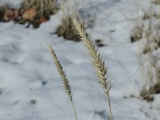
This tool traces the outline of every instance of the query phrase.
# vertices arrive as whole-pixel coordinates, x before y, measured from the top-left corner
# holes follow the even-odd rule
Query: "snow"
[[[74,115],[72,111],[72,107],[65,91],[59,75],[51,57],[48,47],[49,43],[53,47],[66,73],[68,79],[72,88],[73,100],[77,114],[78,120],[109,120],[109,116],[107,98],[100,86],[86,49],[81,42],[66,41],[62,37],[58,37],[55,35],[51,35],[51,33],[55,32],[57,26],[60,22],[61,10],[57,15],[53,15],[50,21],[41,25],[39,29],[34,29],[31,27],[27,29],[24,25],[18,25],[13,22],[5,23],[0,23],[0,102],[0,120],[74,120]],[[108,68],[108,74],[110,82],[112,86],[110,93],[113,118],[115,120],[158,120],[160,117],[160,104],[159,100],[160,96],[157,94],[153,103],[149,103],[138,97],[144,81],[142,81],[140,65],[138,58],[141,51],[139,48],[141,42],[137,43],[130,43],[130,31],[136,23],[135,19],[138,6],[140,16],[145,9],[149,9],[150,4],[149,0],[144,1],[136,0],[88,0],[78,7],[87,13],[83,16],[85,20],[88,14],[93,18],[96,18],[93,28],[86,29],[94,42],[97,39],[102,39],[102,41],[106,46],[97,48],[105,62]],[[9,0],[10,4],[14,6],[18,5],[19,1]],[[131,95],[138,96],[134,98],[130,97]],[[113,30],[116,32],[109,32]],[[5,0],[0,1],[4,2]]]

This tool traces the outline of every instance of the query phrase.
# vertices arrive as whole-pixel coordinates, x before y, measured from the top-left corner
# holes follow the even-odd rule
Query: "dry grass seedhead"
[[[49,46],[49,49],[52,56],[52,58],[54,62],[61,77],[65,90],[68,95],[71,102],[74,114],[75,118],[75,120],[77,120],[77,117],[74,105],[72,97],[71,86],[70,88],[69,82],[63,69],[63,68],[58,59],[55,52],[51,46]]]
[[[56,31],[55,34],[57,34],[58,37],[62,36],[63,38],[67,40],[72,40],[77,42],[82,40],[80,39],[78,34],[77,33],[76,31],[75,33],[75,29],[72,23],[72,18],[68,15],[69,16],[64,16],[59,26],[58,26]]]
[[[73,23],[75,27],[78,34],[79,34],[80,38],[83,42],[85,46],[88,50],[89,55],[90,55],[94,66],[96,70],[96,72],[100,80],[100,83],[102,87],[105,91],[107,93],[109,92],[110,88],[108,84],[107,79],[105,76],[107,72],[107,68],[105,67],[105,63],[101,58],[99,53],[98,55],[97,49],[96,51],[95,47],[92,42],[88,37],[88,36],[84,31],[79,22],[75,19],[73,19]]]
[[[105,66],[105,62],[101,59],[100,55],[95,48],[95,47],[92,42],[88,36],[84,31],[84,30],[81,25],[76,18],[73,18],[72,21],[75,28],[80,37],[80,38],[82,41],[84,45],[87,49],[92,61],[93,65],[95,68],[97,75],[99,79],[100,84],[106,94],[108,98],[108,102],[110,115],[110,120],[112,120],[112,114],[111,110],[110,99],[109,92],[111,87],[108,82],[107,79],[109,79],[105,77],[107,72],[107,68]]]
[[[68,80],[64,71],[57,57],[55,52],[51,46],[49,46],[49,49],[51,53],[52,57],[52,59],[53,59],[59,73],[63,82],[64,86],[66,91],[69,96],[69,98],[72,102],[72,97],[71,90]]]

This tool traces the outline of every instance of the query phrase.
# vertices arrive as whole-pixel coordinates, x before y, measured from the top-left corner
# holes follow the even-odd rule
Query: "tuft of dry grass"
[[[155,4],[160,4],[160,0],[152,0],[152,3]]]
[[[56,3],[56,0],[25,0],[21,3],[21,7],[24,9],[27,9],[33,6],[34,6],[39,10],[38,13],[39,15],[40,13],[42,17],[43,16],[45,11],[46,12],[49,14],[53,14],[57,13],[57,12],[59,9]]]
[[[84,45],[87,49],[92,61],[92,63],[96,71],[97,75],[99,79],[99,81],[101,86],[108,98],[109,111],[110,115],[110,120],[112,120],[112,114],[111,110],[110,97],[109,93],[111,86],[109,85],[108,78],[106,78],[107,68],[105,67],[105,63],[102,59],[100,55],[97,51],[95,47],[92,42],[88,36],[84,31],[84,30],[81,25],[76,18],[73,18],[72,21],[75,28],[80,37],[80,38],[82,41]]]
[[[131,29],[131,35],[130,36],[131,42],[134,42],[140,40],[142,37],[143,31],[141,27],[139,26],[135,26],[135,27]]]
[[[50,15],[52,15],[58,12],[59,8],[56,2],[56,0],[25,0],[21,3],[20,7],[21,5],[19,12],[19,20],[15,21],[18,23],[22,24],[29,23],[28,28],[30,24],[32,24],[34,28],[38,28],[39,27],[41,23],[48,21],[50,19]]]
[[[75,120],[77,120],[77,117],[74,105],[72,97],[71,86],[70,88],[69,82],[64,71],[62,66],[59,61],[55,52],[51,46],[49,46],[49,49],[52,56],[52,58],[54,62],[61,77],[61,79],[63,83],[65,90],[68,95],[71,102],[74,114],[75,118]]]
[[[145,12],[143,17],[142,18],[143,30],[143,34],[140,44],[141,42],[140,46],[142,47],[142,51],[140,54],[139,63],[140,61],[141,74],[142,74],[141,76],[144,83],[143,84],[142,89],[140,92],[140,97],[149,102],[153,102],[154,100],[154,95],[160,93],[160,63],[158,66],[157,63],[159,60],[160,59],[156,57],[159,56],[158,51],[160,44],[160,38],[159,33],[160,27],[159,29],[159,24],[158,20],[160,19],[159,17],[159,13],[156,11],[154,7],[156,5],[151,4],[151,6],[147,12]],[[160,2],[160,0],[152,0],[152,3],[157,4]]]
[[[81,41],[81,38],[80,40],[79,36],[76,31],[73,24],[72,23],[72,16],[77,16],[75,17],[81,16],[78,14],[80,14],[78,9],[76,9],[75,5],[76,7],[76,5],[75,1],[69,0],[62,0],[60,6],[60,8],[62,12],[62,16],[60,18],[60,23],[57,27],[55,33],[55,35],[56,33],[58,37],[62,37],[66,40],[69,40],[77,42]],[[84,23],[81,23],[82,26],[84,26]]]
[[[80,39],[78,34],[77,33],[76,31],[75,33],[75,29],[72,23],[72,17],[71,19],[70,15],[66,16],[63,16],[63,17],[60,24],[57,28],[55,34],[57,34],[58,37],[62,36],[64,39],[68,40],[72,40],[78,42],[82,40]]]

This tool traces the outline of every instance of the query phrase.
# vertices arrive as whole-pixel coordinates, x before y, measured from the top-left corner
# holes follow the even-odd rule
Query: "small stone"
[[[32,104],[36,104],[37,102],[38,101],[33,99],[29,102]]]

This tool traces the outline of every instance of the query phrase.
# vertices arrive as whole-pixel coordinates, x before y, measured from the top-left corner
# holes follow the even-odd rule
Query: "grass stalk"
[[[108,104],[110,116],[110,120],[112,120],[112,114],[110,101],[110,97],[109,93],[111,86],[110,86],[108,81],[106,80],[109,79],[105,77],[105,76],[107,72],[107,68],[105,67],[105,63],[101,58],[100,54],[97,51],[95,47],[92,42],[88,36],[84,31],[84,30],[76,18],[73,18],[72,21],[74,26],[76,30],[79,35],[80,39],[81,39],[84,45],[87,49],[92,61],[92,63],[96,71],[97,75],[99,79],[100,84],[101,86],[108,98]]]
[[[61,64],[60,63],[54,50],[50,45],[49,48],[49,49],[52,56],[52,58],[57,68],[59,74],[60,74],[62,81],[64,85],[65,90],[68,95],[71,102],[74,114],[75,120],[77,120],[76,110],[75,109],[72,97],[71,86],[70,88],[69,82],[65,73]]]

